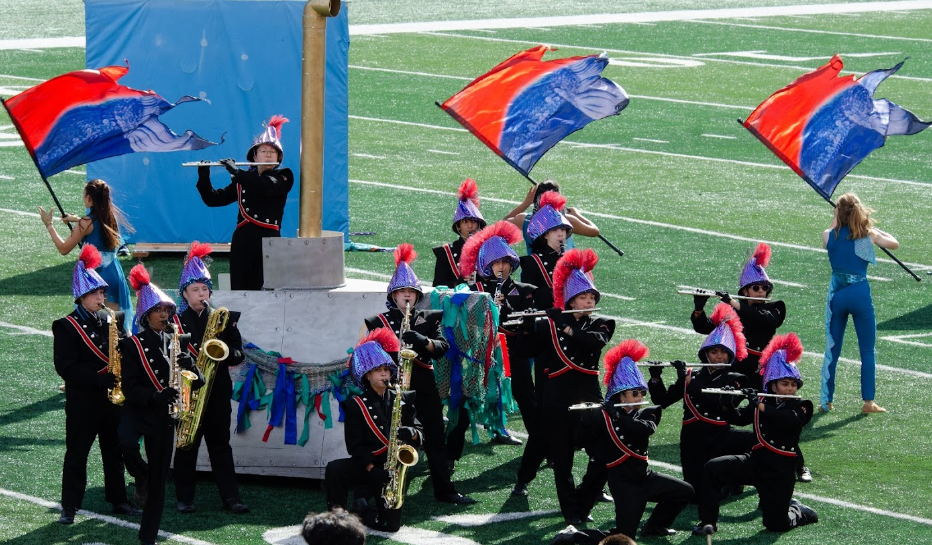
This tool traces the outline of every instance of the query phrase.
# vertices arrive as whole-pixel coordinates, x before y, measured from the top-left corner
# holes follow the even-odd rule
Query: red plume
[[[573,270],[579,269],[588,274],[594,268],[598,261],[598,255],[591,249],[582,250],[574,248],[566,252],[558,261],[553,272],[553,287],[554,307],[564,309],[565,305],[563,298],[563,292],[566,281]]]
[[[771,257],[771,247],[766,243],[760,242],[753,255],[756,265],[765,269],[769,264]]]
[[[212,252],[212,246],[208,243],[201,243],[197,241],[194,241],[191,246],[188,254],[186,258],[185,263],[187,263],[191,258],[196,257],[202,259],[208,255]]]
[[[398,352],[400,349],[400,343],[394,332],[391,329],[382,327],[371,330],[357,345],[358,346],[364,343],[372,341],[377,342],[387,352]]]
[[[715,307],[710,319],[717,328],[724,321],[731,330],[735,341],[735,359],[741,361],[748,356],[746,338],[743,332],[743,326],[735,310],[730,304],[724,303],[719,303]]]
[[[272,116],[268,122],[268,126],[272,127],[276,130],[277,138],[281,139],[281,126],[285,123],[290,121],[282,115],[278,114]]]
[[[79,260],[84,263],[85,270],[94,269],[101,265],[102,260],[101,256],[97,248],[91,244],[85,244],[79,256]]]
[[[396,268],[403,262],[410,264],[418,256],[412,244],[408,243],[403,243],[398,245],[394,251],[394,257]]]
[[[605,372],[604,379],[604,384],[608,385],[619,362],[626,356],[636,362],[649,355],[649,351],[648,347],[639,341],[634,339],[628,339],[623,341],[617,346],[609,350],[606,354],[603,360]]]
[[[461,277],[469,276],[475,270],[478,259],[478,255],[482,245],[487,241],[493,237],[500,237],[504,239],[508,245],[512,245],[516,244],[522,240],[521,230],[513,224],[504,220],[500,220],[494,224],[481,230],[467,239],[462,250],[459,263]]]
[[[130,283],[133,289],[138,292],[144,286],[151,282],[149,272],[145,269],[144,265],[140,263],[133,267],[130,272]]]
[[[458,193],[458,197],[460,201],[470,200],[478,208],[480,204],[478,193],[478,188],[476,182],[470,178],[464,181],[459,188]]]
[[[762,353],[760,359],[760,371],[762,376],[772,355],[779,350],[786,350],[786,361],[789,363],[795,363],[799,361],[803,352],[803,347],[799,338],[795,333],[789,333],[785,335],[775,335]]]
[[[562,212],[567,200],[565,196],[555,191],[548,191],[543,194],[540,199],[539,208],[549,205],[558,211]]]

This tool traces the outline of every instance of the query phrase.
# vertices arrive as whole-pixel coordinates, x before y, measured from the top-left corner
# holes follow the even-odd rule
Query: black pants
[[[428,466],[432,478],[435,497],[440,497],[456,493],[447,463],[448,457],[445,438],[445,428],[443,420],[443,408],[432,371],[424,368],[414,368],[412,372],[410,387],[416,392],[415,405],[417,416],[423,427],[425,438],[423,449],[426,453]]]
[[[66,425],[66,450],[63,464],[61,504],[64,509],[80,509],[83,503],[87,482],[87,460],[95,439],[99,442],[104,474],[105,501],[115,504],[127,502],[123,463],[119,445],[118,428],[120,417],[120,407],[108,402],[106,389],[83,390],[66,385],[66,401],[65,405]]]
[[[164,506],[166,485],[174,442],[174,422],[166,415],[164,420],[153,426],[140,427],[135,419],[129,418],[122,420],[120,428],[120,442],[127,471],[139,482],[147,482],[147,494],[138,536],[140,541],[149,543],[156,541]],[[144,440],[147,462],[142,459],[139,449],[139,438]]]
[[[755,453],[732,456],[724,456],[713,459],[706,464],[703,475],[703,494],[699,503],[699,518],[703,524],[716,524],[719,516],[719,497],[714,491],[725,485],[751,485],[756,488],[760,498],[763,524],[770,531],[782,532],[795,528],[803,518],[797,507],[789,507],[796,481],[795,460],[788,457],[784,460],[776,459],[777,454],[753,452]]]
[[[546,430],[542,430],[542,418],[544,389],[546,385],[547,378],[540,366],[535,364],[533,359],[527,360],[529,366],[533,367],[533,372],[536,384],[534,391],[534,405],[530,424],[524,414],[524,408],[520,406],[529,437],[526,442],[517,476],[518,482],[529,483],[534,480],[540,466],[548,456],[549,442]]]
[[[448,460],[457,461],[461,458],[465,447],[466,437],[470,430],[470,419],[468,411],[462,406],[458,412],[458,420],[456,425],[445,434],[447,456]],[[447,413],[449,419],[451,411],[448,409]]]
[[[531,429],[535,427],[538,414],[538,406],[534,383],[532,376],[531,361],[527,358],[510,356],[512,395],[517,404],[525,426],[529,433]]]
[[[393,532],[400,528],[401,518],[401,509],[386,509],[381,497],[383,487],[387,481],[387,474],[384,470],[384,460],[376,463],[370,472],[364,466],[350,458],[330,461],[326,467],[324,483],[328,511],[337,506],[347,508],[348,493],[352,490],[366,499],[370,508],[370,513],[360,514],[367,525],[374,526],[375,520],[369,515],[377,512],[378,528]]]
[[[710,460],[719,456],[744,454],[750,452],[752,446],[758,443],[755,433],[749,430],[724,427],[717,428],[698,422],[682,426],[680,437],[680,452],[683,480],[690,484],[696,491],[696,501],[701,497],[703,482],[703,467]]]
[[[615,533],[619,532],[630,537],[635,535],[648,502],[657,504],[645,525],[655,528],[669,528],[694,494],[693,487],[686,482],[648,469],[645,477],[633,479],[626,475],[622,467],[608,469],[608,484],[610,492],[615,499]]]
[[[233,453],[230,443],[230,429],[231,407],[229,399],[223,391],[213,391],[209,399],[202,418],[201,428],[192,446],[188,450],[176,449],[174,457],[173,475],[175,482],[177,501],[188,503],[194,503],[196,478],[196,462],[202,438],[206,443],[213,476],[216,483],[221,501],[240,500],[236,479]],[[226,367],[221,367],[217,372],[227,372]]]
[[[232,290],[261,290],[264,282],[262,250],[262,238],[280,238],[280,231],[264,228],[248,223],[235,229],[231,240],[230,257],[230,278]]]

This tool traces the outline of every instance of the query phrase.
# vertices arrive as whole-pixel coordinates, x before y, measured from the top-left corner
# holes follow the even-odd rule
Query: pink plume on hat
[[[412,244],[408,243],[402,243],[396,247],[393,254],[396,267],[400,266],[403,263],[410,264],[418,256]]]
[[[464,201],[468,200],[478,208],[480,205],[477,183],[473,179],[469,178],[464,181],[460,186],[458,192],[458,197],[460,201]]]
[[[196,257],[202,259],[206,256],[212,253],[212,246],[208,243],[201,243],[197,241],[194,241],[191,246],[188,253],[186,258],[185,263],[189,262],[192,258]]]
[[[729,304],[723,303],[718,303],[715,308],[710,319],[716,327],[724,323],[730,328],[735,342],[735,359],[742,361],[748,356],[746,338],[743,332],[743,325],[733,307]]]
[[[766,268],[769,264],[772,252],[770,246],[766,243],[760,242],[753,255],[756,264],[760,267]]]
[[[803,352],[803,347],[799,338],[795,333],[789,333],[785,335],[776,335],[767,346],[762,353],[760,358],[761,366],[761,374],[764,375],[764,370],[775,352],[781,350],[785,351],[785,359],[787,363],[794,363],[799,361]]]
[[[91,269],[96,269],[102,262],[102,258],[97,248],[91,244],[85,244],[80,254],[79,259],[83,263],[86,270]]]
[[[541,196],[538,209],[548,205],[558,211],[562,212],[567,201],[566,197],[556,191],[547,191]]]
[[[130,272],[130,283],[134,291],[140,291],[144,286],[149,285],[151,281],[149,273],[145,268],[143,264],[140,263],[133,267]]]
[[[358,346],[367,342],[376,342],[387,352],[398,352],[400,349],[400,343],[397,337],[391,329],[382,327],[371,330],[357,345]]]
[[[604,384],[608,385],[611,381],[618,363],[626,356],[636,362],[649,355],[649,348],[641,342],[635,339],[628,339],[623,341],[617,346],[609,350],[606,354],[603,360],[605,372],[604,380]]]
[[[481,230],[465,241],[461,254],[459,264],[460,275],[464,277],[468,276],[477,270],[476,266],[482,246],[492,238],[497,237],[503,238],[507,245],[517,244],[522,238],[521,230],[513,224],[502,219],[491,226]]]
[[[558,261],[553,272],[553,291],[554,305],[556,308],[565,309],[564,291],[567,281],[575,270],[580,270],[584,273],[591,279],[591,271],[598,262],[598,256],[593,250],[589,249],[583,250],[574,248],[566,252]]]
[[[268,122],[268,126],[274,128],[276,132],[277,138],[281,139],[281,126],[285,123],[290,121],[281,114],[277,114],[272,116]]]

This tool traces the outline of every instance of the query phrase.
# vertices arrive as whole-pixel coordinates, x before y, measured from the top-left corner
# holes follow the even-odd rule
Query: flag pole
[[[746,126],[742,120],[737,119],[737,122],[745,128],[760,141],[807,183],[825,200],[835,209],[837,204],[817,184],[806,175],[791,166],[787,158],[777,150],[757,131],[751,127]],[[914,278],[917,282],[922,280],[920,277],[897,258],[886,248],[878,246],[882,251]]]
[[[51,195],[55,204],[59,210],[63,219],[66,215],[60,202],[50,183],[42,171],[33,151],[28,149],[28,146],[26,146],[33,161],[41,178]],[[17,121],[10,111],[2,97],[0,97],[0,101],[15,127],[22,138],[23,138],[23,133]],[[73,227],[70,223],[66,223],[70,231],[73,231]]]

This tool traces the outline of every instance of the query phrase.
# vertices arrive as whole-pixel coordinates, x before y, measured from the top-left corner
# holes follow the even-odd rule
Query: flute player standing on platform
[[[288,193],[295,181],[291,169],[278,169],[284,156],[281,141],[281,126],[289,120],[280,115],[275,115],[270,119],[264,132],[255,138],[247,154],[247,161],[261,163],[275,163],[271,165],[250,166],[249,170],[240,170],[232,159],[225,159],[219,162],[231,173],[231,184],[217,190],[211,184],[209,166],[199,166],[197,188],[204,203],[209,207],[225,206],[236,202],[238,206],[237,225],[232,237],[230,260],[231,290],[262,290],[264,279],[262,264],[262,239],[280,237],[280,228]]]

